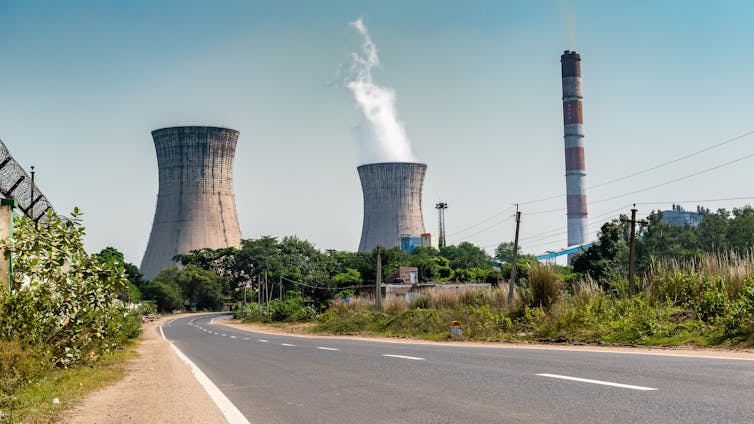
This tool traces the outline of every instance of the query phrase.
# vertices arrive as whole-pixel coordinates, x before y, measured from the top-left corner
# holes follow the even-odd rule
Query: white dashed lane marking
[[[404,359],[419,361],[425,360],[424,358],[418,357],[407,356],[391,354],[384,354],[381,356],[385,357],[388,357]]]
[[[616,387],[635,390],[646,391],[654,391],[659,389],[653,388],[648,387],[631,385],[604,381],[587,379],[583,378],[566,376],[562,375],[548,374],[535,374],[538,376],[567,380],[580,382],[601,385]]]
[[[268,341],[269,340],[260,339],[256,340],[263,343],[267,343]]]
[[[336,351],[341,350],[337,348],[323,347],[320,346],[316,349],[332,351]]]
[[[295,347],[297,345],[293,344],[285,343],[281,343],[282,347],[283,346]]]

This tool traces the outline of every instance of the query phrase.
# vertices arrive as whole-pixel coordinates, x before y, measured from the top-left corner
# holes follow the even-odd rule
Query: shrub
[[[77,208],[66,221],[49,212],[38,226],[27,217],[16,217],[14,243],[10,249],[4,242],[2,247],[12,251],[14,256],[13,294],[0,298],[0,333],[7,340],[17,339],[23,346],[33,346],[48,355],[55,364],[62,366],[94,362],[101,354],[109,351],[125,340],[125,333],[135,333],[117,321],[127,311],[117,298],[118,293],[128,285],[122,264],[112,262],[103,263],[94,255],[88,255],[83,248],[84,229],[81,224],[80,213]]]
[[[533,306],[540,306],[544,308],[548,308],[560,298],[563,287],[560,274],[551,266],[541,265],[537,265],[530,271],[529,278],[529,283],[531,294],[531,301]]]
[[[313,318],[316,314],[315,309],[309,305],[310,300],[301,296],[297,291],[289,291],[284,300],[273,300],[265,305],[260,305],[254,302],[246,305],[237,305],[234,310],[234,318],[252,322],[290,322],[306,320]]]
[[[51,362],[38,350],[31,347],[25,347],[17,340],[0,341],[0,406],[13,408],[15,400],[14,393],[23,385],[29,383],[46,374],[51,369]]]

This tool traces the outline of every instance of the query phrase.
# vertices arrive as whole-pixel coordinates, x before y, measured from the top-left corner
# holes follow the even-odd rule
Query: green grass
[[[2,406],[2,411],[9,416],[0,422],[32,424],[54,423],[61,413],[72,406],[90,392],[109,385],[119,380],[125,376],[124,364],[128,360],[136,357],[137,342],[104,357],[94,366],[79,366],[67,369],[53,368],[45,375],[19,388],[13,397],[12,402],[14,407],[11,411],[7,406]],[[52,402],[54,398],[59,398],[59,405]]]

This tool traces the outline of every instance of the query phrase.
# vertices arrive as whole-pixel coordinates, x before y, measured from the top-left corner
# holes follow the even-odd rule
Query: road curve
[[[322,423],[345,422],[383,423],[678,423],[754,423],[754,361],[746,360],[599,352],[432,344],[388,343],[373,341],[263,334],[212,323],[217,314],[177,318],[163,325],[164,335],[202,370],[251,423]]]

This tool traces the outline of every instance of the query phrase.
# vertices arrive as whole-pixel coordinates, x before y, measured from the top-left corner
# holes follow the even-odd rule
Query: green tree
[[[339,273],[334,276],[333,279],[337,286],[343,287],[344,286],[354,286],[362,284],[363,280],[359,271],[351,268],[347,268],[344,272]]]
[[[155,302],[159,311],[164,312],[168,312],[182,309],[184,305],[184,300],[181,287],[178,285],[177,268],[173,267],[164,269],[151,281],[146,284],[142,292],[142,298],[146,300],[151,300]]]
[[[141,297],[141,290],[146,283],[143,275],[135,265],[125,261],[123,253],[113,247],[107,247],[96,254],[102,264],[110,262],[116,264],[122,264],[127,278],[129,282],[129,285],[119,297],[123,300],[130,302],[137,302]]]
[[[495,254],[495,259],[502,262],[509,262],[512,260],[514,251],[514,242],[502,242],[496,247]],[[522,252],[521,246],[518,246],[518,255],[521,256]]]
[[[695,230],[698,243],[701,249],[706,252],[725,252],[729,251],[730,247],[727,236],[728,232],[729,212],[724,209],[719,209],[715,214],[708,211],[702,211],[702,220]]]
[[[581,274],[588,275],[604,287],[609,286],[611,280],[621,279],[627,271],[627,262],[623,259],[627,259],[628,247],[628,226],[620,219],[626,219],[625,215],[620,218],[603,224],[599,233],[597,242],[575,257],[572,263],[573,271]]]
[[[185,306],[199,310],[220,310],[226,298],[222,290],[221,277],[212,271],[202,269],[193,265],[189,265],[183,268],[170,267],[163,270],[146,286],[145,295],[156,301],[159,309],[163,311],[168,311],[181,308]]]
[[[728,221],[727,236],[729,248],[740,254],[751,251],[754,246],[754,208],[748,206],[733,209],[732,218]]]
[[[465,268],[484,268],[491,269],[493,264],[493,259],[481,248],[469,242],[462,242],[456,246],[450,245],[442,247],[439,252],[441,256],[447,258],[450,262],[450,267],[454,269]]]
[[[234,295],[240,287],[250,279],[251,275],[250,270],[243,266],[239,260],[239,249],[232,247],[214,249],[206,248],[197,250],[193,250],[187,254],[182,254],[176,255],[173,259],[184,266],[192,265],[202,269],[212,271],[221,277],[221,284],[223,293],[229,297]]]
[[[643,225],[636,247],[638,270],[641,274],[646,272],[654,261],[670,259],[687,259],[696,255],[699,251],[694,228],[687,225],[681,226],[662,220],[662,211],[657,211],[650,214]]]

